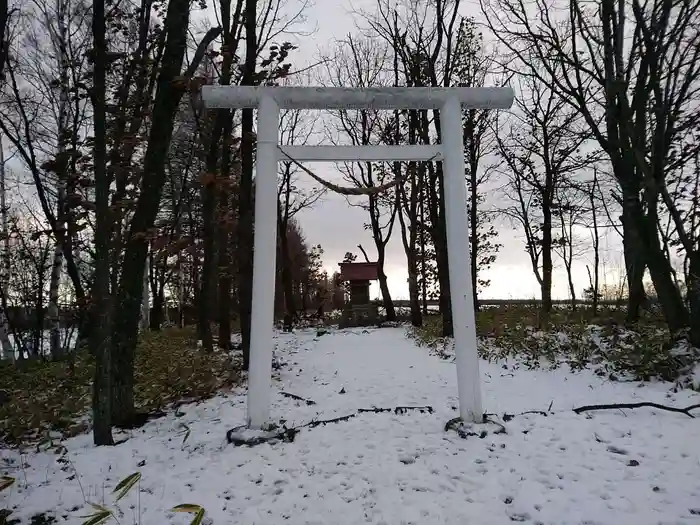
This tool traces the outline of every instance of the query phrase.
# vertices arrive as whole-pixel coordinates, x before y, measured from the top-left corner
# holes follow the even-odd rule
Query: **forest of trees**
[[[313,67],[296,58],[312,38],[301,34],[306,5],[282,0],[221,0],[213,4],[175,0],[25,0],[0,4],[2,30],[0,124],[3,146],[0,290],[0,341],[5,359],[21,360],[45,354],[56,360],[85,348],[96,360],[93,403],[95,443],[112,443],[111,425],[127,424],[134,416],[134,360],[139,331],[195,323],[203,352],[230,348],[232,332],[240,328],[245,368],[249,349],[254,207],[255,111],[206,110],[199,95],[202,85],[455,86],[512,85],[517,99],[512,111],[464,110],[463,117],[471,267],[476,294],[489,284],[483,273],[496,262],[500,246],[496,220],[506,220],[521,233],[541,294],[542,315],[551,312],[554,261],[566,270],[574,309],[577,296],[572,267],[585,256],[590,283],[583,296],[596,307],[606,295],[601,276],[601,238],[613,230],[624,246],[626,316],[629,324],[637,322],[652,292],[671,334],[684,334],[700,346],[700,0],[602,0],[592,5],[576,0],[482,0],[479,23],[459,0],[378,0],[371,10],[356,13],[356,28],[332,44]],[[368,214],[364,228],[372,234],[386,318],[397,319],[384,269],[388,242],[397,236],[405,249],[412,325],[421,325],[428,298],[438,298],[444,336],[452,333],[442,168],[439,162],[357,163],[338,166],[347,185],[364,189],[402,181],[357,202]],[[339,282],[322,270],[322,248],[307,241],[295,216],[316,204],[329,188],[315,185],[293,161],[279,164],[277,315],[292,319],[300,313],[336,309],[343,298]],[[362,145],[440,143],[440,111],[392,111],[331,111],[321,122],[306,112],[288,111],[282,115],[280,134],[283,144],[304,144],[314,132],[325,131],[327,142]],[[504,195],[499,210],[486,202],[494,190]],[[10,157],[17,169],[4,169]]]

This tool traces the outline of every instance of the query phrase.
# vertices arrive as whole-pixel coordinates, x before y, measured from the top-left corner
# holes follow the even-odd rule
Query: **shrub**
[[[681,386],[693,386],[692,370],[700,354],[682,338],[672,339],[659,318],[648,317],[632,330],[621,325],[622,312],[618,310],[605,310],[594,316],[589,308],[581,308],[574,312],[564,308],[555,309],[546,322],[542,320],[537,309],[520,306],[505,306],[485,309],[478,313],[477,324],[480,357],[490,361],[513,360],[519,365],[528,368],[557,368],[566,364],[573,371],[591,367],[597,373],[613,379],[678,381]],[[409,334],[421,345],[429,347],[431,352],[450,360],[454,355],[452,339],[441,337],[441,319],[438,315],[425,317],[423,327],[410,329]]]
[[[72,368],[67,362],[30,362],[20,366],[3,365],[2,373],[7,402],[0,407],[0,441],[8,445],[35,443],[51,432],[57,432],[63,437],[69,437],[89,430],[89,414],[94,362],[89,354],[82,352],[76,355]],[[193,329],[172,328],[156,332],[144,332],[137,347],[135,366],[135,402],[140,410],[148,411],[165,408],[175,402],[183,400],[191,401],[213,397],[220,389],[237,384],[240,378],[240,366],[227,353],[208,353],[197,350]]]

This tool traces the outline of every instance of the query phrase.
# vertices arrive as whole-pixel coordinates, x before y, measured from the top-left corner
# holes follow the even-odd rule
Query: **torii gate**
[[[258,108],[257,135],[253,291],[251,321],[250,361],[248,379],[247,420],[249,428],[262,429],[268,424],[271,386],[277,233],[277,182],[278,162],[290,158],[299,161],[416,161],[441,160],[443,164],[449,274],[453,318],[460,417],[466,422],[481,422],[483,416],[471,274],[466,263],[470,260],[469,235],[467,213],[462,118],[462,109],[509,109],[515,95],[511,88],[463,88],[395,87],[365,88],[305,87],[202,86],[202,99],[207,108]],[[369,146],[285,146],[278,144],[279,109],[374,109],[381,110],[414,109],[440,110],[440,124],[442,143],[437,145]]]

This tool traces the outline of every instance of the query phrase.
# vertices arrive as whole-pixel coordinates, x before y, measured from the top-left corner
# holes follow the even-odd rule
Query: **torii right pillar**
[[[448,254],[448,263],[451,297],[460,417],[466,422],[481,423],[483,418],[475,311],[473,299],[473,286],[470,268],[469,226],[466,206],[467,198],[464,157],[462,114],[462,109],[459,99],[455,96],[447,99],[440,111],[440,124],[443,160],[443,173]]]

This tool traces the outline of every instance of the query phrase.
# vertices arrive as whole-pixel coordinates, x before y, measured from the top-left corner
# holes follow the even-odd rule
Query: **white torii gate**
[[[480,422],[483,417],[472,283],[469,268],[470,254],[467,212],[462,120],[462,109],[509,109],[515,95],[511,88],[463,88],[395,87],[370,88],[202,86],[202,99],[208,108],[258,108],[255,208],[254,259],[247,422],[250,428],[261,429],[268,423],[271,387],[277,235],[277,183],[278,161],[287,159],[286,155],[298,161],[414,161],[441,160],[443,164],[449,274],[450,278],[460,417],[466,422]],[[279,109],[375,109],[384,110],[407,109],[439,109],[442,143],[438,145],[372,146],[285,146],[278,144]]]

